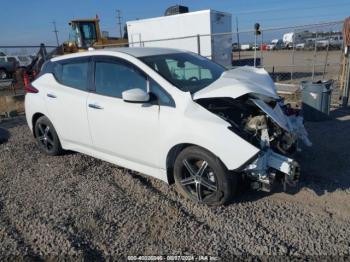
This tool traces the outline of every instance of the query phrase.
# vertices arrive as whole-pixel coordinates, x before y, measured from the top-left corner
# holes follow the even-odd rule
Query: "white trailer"
[[[127,21],[128,38],[130,47],[157,47],[178,48],[198,53],[216,62],[225,66],[232,66],[232,34],[219,34],[221,33],[227,33],[231,32],[231,14],[212,10],[203,10],[181,14],[131,21]],[[213,36],[212,34],[218,34]]]
[[[288,48],[292,47],[292,46],[294,43],[294,34],[296,33],[292,32],[290,32],[283,35],[283,42],[286,48]]]

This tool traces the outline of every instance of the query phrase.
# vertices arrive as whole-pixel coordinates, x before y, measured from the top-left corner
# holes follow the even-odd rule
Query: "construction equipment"
[[[27,73],[30,75],[37,74],[40,70],[43,63],[47,60],[53,57],[62,55],[67,54],[86,51],[90,48],[103,48],[106,46],[114,46],[118,47],[124,46],[128,46],[128,41],[126,32],[124,34],[125,38],[109,37],[103,36],[100,29],[99,23],[100,21],[98,16],[96,14],[96,18],[90,19],[76,19],[69,22],[69,26],[71,27],[71,31],[69,36],[69,40],[64,42],[63,44],[59,46],[49,53],[46,50],[45,46],[42,43],[39,51],[36,56],[33,60],[32,64],[28,68]]]
[[[71,28],[70,39],[65,43],[69,48],[66,52],[71,52],[84,51],[91,47],[95,48],[99,48],[103,47],[107,45],[123,46],[127,46],[129,40],[115,37],[103,37],[100,30],[99,21],[100,21],[97,15],[95,19],[80,19],[72,20],[69,24]]]

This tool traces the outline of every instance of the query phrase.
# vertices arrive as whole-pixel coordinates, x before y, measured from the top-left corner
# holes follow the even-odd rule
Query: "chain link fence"
[[[338,96],[337,92],[338,88],[341,65],[343,42],[342,29],[343,21],[337,21],[335,22],[323,23],[290,27],[262,29],[260,34],[257,37],[254,30],[235,32],[229,32],[207,35],[194,35],[169,39],[143,40],[140,36],[135,42],[135,39],[129,40],[129,46],[140,47],[162,47],[185,48],[191,51],[219,62],[226,59],[219,55],[229,52],[232,56],[232,67],[245,66],[243,65],[262,67],[269,72],[274,81],[280,86],[291,87],[299,87],[301,81],[309,80],[314,81],[333,79],[334,97]],[[215,48],[221,49],[213,52]]]
[[[342,32],[343,21],[326,23],[280,28],[262,29],[260,35],[256,36],[254,30],[235,32],[227,32],[209,35],[193,35],[167,39],[145,40],[140,37],[136,39],[129,39],[129,46],[183,48],[202,55],[218,62],[221,60],[232,61],[232,67],[248,65],[253,66],[262,67],[266,69],[276,83],[287,86],[298,86],[302,80],[314,80],[312,81],[334,79],[334,89],[337,90],[338,82],[341,69],[342,47],[343,42],[341,30]],[[39,46],[24,46],[16,47],[12,47],[0,48],[0,52],[10,55],[34,55],[39,51]],[[105,45],[100,47],[105,48],[119,46],[118,45]],[[49,46],[48,52],[54,48]]]
[[[245,65],[253,65],[254,53],[256,54],[258,66],[265,68],[270,74],[274,81],[282,86],[288,87],[299,86],[301,81],[308,80],[312,81],[327,80],[331,79],[334,81],[333,88],[333,103],[339,98],[338,88],[341,69],[341,64],[343,44],[342,28],[343,22],[326,23],[282,28],[269,29],[261,30],[261,35],[259,35],[255,42],[255,31],[250,31],[233,33],[233,58],[234,64]]]

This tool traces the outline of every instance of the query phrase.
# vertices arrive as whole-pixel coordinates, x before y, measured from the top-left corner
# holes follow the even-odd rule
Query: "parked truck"
[[[3,79],[11,78],[12,76],[16,71],[16,62],[12,61],[11,62],[4,59],[5,58],[0,56],[0,80],[5,80]]]
[[[127,28],[129,43],[129,47],[158,47],[179,48],[197,53],[225,66],[232,66],[232,35],[230,35],[232,22],[231,14],[212,10],[203,10],[194,12],[184,13],[174,15],[131,21],[127,21]]]

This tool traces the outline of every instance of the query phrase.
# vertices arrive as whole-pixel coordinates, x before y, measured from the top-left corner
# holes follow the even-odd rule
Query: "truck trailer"
[[[224,66],[232,66],[232,34],[230,33],[232,28],[232,19],[231,14],[212,10],[204,10],[200,11],[179,14],[126,22],[129,42],[129,47],[155,47],[178,48],[197,53],[214,61]]]

